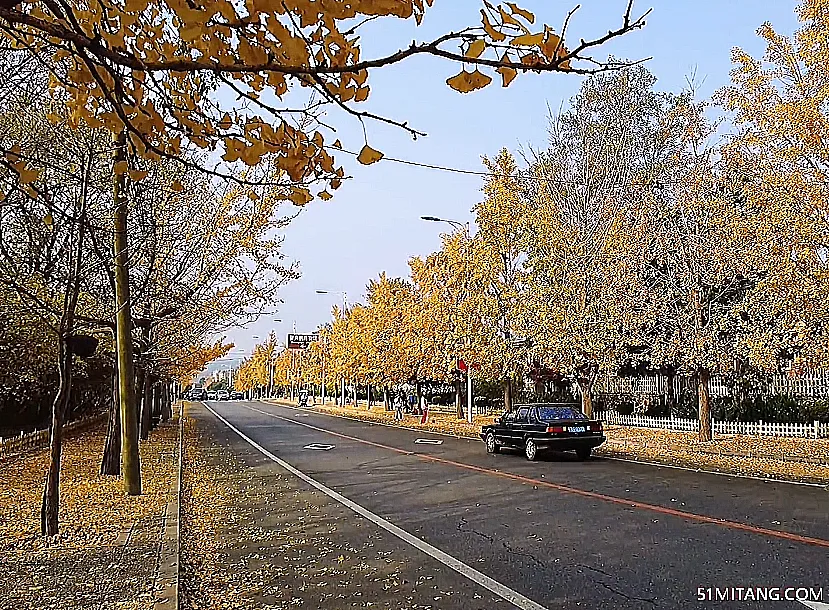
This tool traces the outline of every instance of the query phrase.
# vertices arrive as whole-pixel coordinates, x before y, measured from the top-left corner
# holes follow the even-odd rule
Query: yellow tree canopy
[[[355,108],[370,96],[369,71],[424,54],[463,64],[465,68],[445,82],[464,94],[491,84],[489,72],[499,72],[505,87],[521,72],[582,72],[618,68],[619,62],[595,60],[590,54],[609,40],[643,26],[645,15],[633,16],[629,2],[618,29],[604,30],[601,36],[568,48],[564,43],[565,32],[536,22],[533,14],[511,3],[496,6],[484,1],[479,24],[379,57],[362,57],[359,36],[378,17],[412,20],[420,24],[433,0],[304,0],[264,1],[102,0],[92,3],[74,0],[58,4],[28,0],[0,0],[0,36],[11,46],[36,55],[54,75],[51,86],[69,104],[73,123],[105,127],[116,134],[126,130],[132,150],[142,157],[178,156],[190,143],[204,150],[221,150],[225,161],[254,165],[268,155],[291,188],[290,199],[300,206],[314,198],[307,185],[321,180],[324,188],[337,189],[345,173],[337,166],[323,132],[322,107],[330,104],[357,118],[381,120],[418,135],[408,124]],[[377,162],[383,154],[365,145],[358,159],[363,164]],[[223,105],[215,93],[221,90],[233,95],[234,103]],[[319,193],[324,200],[331,194],[325,189]]]
[[[225,355],[235,346],[231,343],[227,344],[220,340],[212,344],[200,344],[183,347],[174,347],[170,349],[170,361],[166,361],[162,366],[169,374],[183,384],[191,383],[195,375],[202,371],[208,363]]]
[[[802,26],[792,38],[781,35],[767,22],[757,31],[767,44],[764,59],[755,59],[739,48],[733,52],[732,85],[718,92],[718,101],[731,112],[738,132],[725,148],[723,155],[734,184],[731,189],[747,225],[744,239],[756,245],[751,254],[755,267],[765,270],[756,290],[752,290],[742,311],[748,322],[743,347],[754,362],[772,369],[777,366],[779,353],[786,352],[805,366],[821,366],[829,349],[829,268],[826,264],[826,246],[829,241],[829,154],[825,145],[829,137],[829,88],[829,50],[825,42],[829,36],[829,3],[825,0],[802,0],[796,10]]]

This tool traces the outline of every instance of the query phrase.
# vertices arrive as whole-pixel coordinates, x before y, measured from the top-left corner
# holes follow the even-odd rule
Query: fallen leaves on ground
[[[263,460],[260,454],[237,439],[230,430],[187,418],[185,428],[185,456],[182,489],[182,608],[187,610],[268,609],[299,607],[339,610],[356,606],[400,610],[439,610],[437,601],[455,596],[470,601],[463,606],[472,609],[497,607],[498,601],[492,596],[482,596],[477,586],[399,541],[323,494],[311,489],[291,474]]]
[[[143,495],[130,498],[122,489],[122,479],[98,474],[105,437],[106,422],[65,439],[62,462],[60,492],[60,534],[48,539],[40,535],[40,506],[49,457],[47,448],[0,461],[0,560],[5,568],[0,573],[0,584],[7,602],[15,601],[13,607],[54,608],[102,607],[150,608],[160,539],[161,521],[177,465],[177,419],[153,431],[148,441],[141,443]]]

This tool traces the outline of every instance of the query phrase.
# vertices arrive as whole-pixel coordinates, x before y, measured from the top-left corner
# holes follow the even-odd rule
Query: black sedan
[[[517,405],[513,411],[505,413],[493,425],[482,426],[481,437],[485,441],[487,453],[498,453],[501,447],[517,448],[523,450],[527,458],[532,461],[536,459],[540,452],[551,450],[563,451],[574,450],[581,461],[589,458],[593,449],[606,441],[601,421],[588,419],[581,411],[578,404],[560,403],[539,403],[533,404]]]

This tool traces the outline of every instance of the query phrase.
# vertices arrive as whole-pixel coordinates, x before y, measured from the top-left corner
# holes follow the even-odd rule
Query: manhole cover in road
[[[326,451],[334,448],[336,446],[332,445],[318,444],[314,443],[316,444],[311,444],[304,447],[304,449],[315,450],[319,450]]]
[[[425,444],[440,445],[444,442],[443,441],[438,439],[432,439],[420,438],[413,441],[417,444]]]

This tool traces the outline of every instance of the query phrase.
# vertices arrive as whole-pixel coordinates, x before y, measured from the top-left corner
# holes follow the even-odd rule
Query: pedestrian
[[[427,423],[428,419],[428,403],[426,397],[422,395],[421,400],[421,405],[420,409],[421,413],[421,419],[420,423],[423,424]]]
[[[402,421],[404,417],[403,412],[405,402],[405,398],[402,394],[397,397],[395,401],[396,407],[395,416],[395,420]]]

